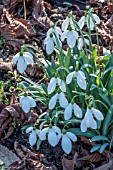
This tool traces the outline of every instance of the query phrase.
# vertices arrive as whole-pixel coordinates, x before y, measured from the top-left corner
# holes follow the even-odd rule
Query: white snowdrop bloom
[[[83,16],[78,22],[78,26],[79,26],[81,30],[84,26],[86,22],[89,29],[90,27],[90,30],[93,30],[95,26],[95,23],[94,22],[98,23],[96,24],[100,24],[100,19],[97,15],[92,13],[90,17],[90,19],[88,22],[88,14],[87,16]],[[93,19],[92,20],[92,18],[93,18]],[[89,26],[89,24],[90,24],[90,25]],[[93,20],[94,20],[94,21],[93,21]]]
[[[13,57],[12,62],[17,63],[17,68],[20,74],[21,73],[22,74],[26,69],[28,64],[32,64],[34,61],[33,62],[33,57],[31,53],[27,52],[23,52],[23,54],[21,57],[20,53],[18,53]]]
[[[20,98],[20,102],[22,106],[22,110],[26,113],[28,113],[30,110],[30,106],[33,107],[37,106],[36,105],[36,102],[35,101],[32,97],[28,96],[24,97],[26,96],[21,96]]]
[[[94,119],[93,116],[98,120],[100,121],[104,119],[103,114],[98,110],[94,108],[90,108],[92,109],[87,109],[87,111],[84,118],[81,123],[81,127],[80,125],[81,129],[82,133],[83,132],[87,131],[87,128],[97,129],[97,123]]]
[[[62,91],[61,93],[57,93],[50,99],[49,104],[49,109],[51,109],[52,110],[56,105],[57,100],[59,100],[59,103],[62,108],[66,108],[68,104],[68,100],[66,98],[64,93]]]
[[[62,90],[60,91],[66,92],[66,85],[64,81],[59,78],[52,77],[48,86],[48,94],[52,94],[50,93],[54,92],[55,89],[57,84],[58,84],[60,89]]]
[[[29,142],[31,146],[35,145],[37,140],[37,136],[40,134],[40,130],[37,129],[33,127],[30,127],[26,129],[26,133],[29,133],[30,131]]]
[[[46,45],[46,51],[48,55],[49,53],[49,55],[53,53],[54,49],[54,44],[57,45],[58,45],[57,41],[58,40],[60,46],[62,47],[62,44],[59,38],[59,35],[63,34],[62,33],[61,29],[58,27],[54,26],[54,28],[50,28],[47,32],[47,36],[44,41],[44,45]],[[56,38],[55,36],[56,34]],[[57,40],[56,39],[57,36]]]
[[[74,30],[70,29],[68,30],[67,30],[61,34],[61,41],[64,41],[65,38],[67,38],[67,43],[70,48],[72,48],[76,45],[76,41],[78,38],[78,33]]]
[[[80,88],[84,90],[86,90],[87,86],[85,78],[85,75],[82,71],[78,70],[80,71],[75,72],[77,71],[74,71],[68,74],[68,76],[66,78],[66,84],[70,84],[72,80],[73,77],[76,77],[77,79],[77,83]]]
[[[42,141],[46,139],[46,134],[48,137],[48,141],[50,145],[54,147],[55,146],[58,144],[58,134],[61,133],[60,127],[59,129],[57,126],[52,126],[50,123],[49,127],[45,128],[40,131],[39,137]]]
[[[82,29],[87,21],[87,18],[84,16],[83,15],[79,21],[78,20],[78,25],[80,29]]]
[[[85,42],[88,46],[89,44],[89,40],[85,38],[84,37],[84,41],[83,38],[79,38],[78,41],[78,49],[81,50],[82,50],[82,49],[84,45]]]
[[[72,110],[74,110],[74,115],[79,118],[82,118],[82,111],[80,107],[75,103],[74,104],[70,103],[69,104],[66,108],[64,112],[64,118],[65,120],[69,120],[72,116]]]
[[[74,30],[74,25],[72,17],[72,10],[63,22],[61,26],[62,30],[62,31],[66,31],[70,25]]]
[[[66,133],[62,133],[58,134],[58,142],[61,138],[62,136],[61,146],[62,144],[62,149],[63,149],[65,153],[69,154],[71,152],[72,148],[72,142],[73,142],[77,141],[77,137],[72,133],[71,132],[67,132],[64,130],[62,130]]]

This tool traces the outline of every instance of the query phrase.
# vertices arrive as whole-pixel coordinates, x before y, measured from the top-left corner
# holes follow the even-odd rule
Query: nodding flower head
[[[26,69],[28,64],[32,64],[34,61],[33,62],[33,57],[31,53],[27,52],[20,52],[18,53],[13,57],[12,62],[17,63],[17,68],[20,74],[21,73],[22,74]]]

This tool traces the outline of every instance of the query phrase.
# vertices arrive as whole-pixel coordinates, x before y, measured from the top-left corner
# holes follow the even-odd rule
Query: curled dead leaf
[[[50,161],[49,163],[47,159],[44,155],[40,154],[37,154],[26,148],[25,146],[21,145],[17,142],[15,142],[14,147],[15,150],[18,156],[22,159],[21,161],[17,161],[12,164],[9,166],[10,170],[17,170],[15,169],[22,170],[24,169],[29,170],[49,170],[47,169],[52,170],[57,170],[57,169]]]
[[[45,10],[44,1],[42,0],[35,0],[34,2],[34,6],[33,13],[32,13],[35,23],[33,24],[37,24],[36,23],[45,30],[48,30],[53,24],[53,23],[49,18],[47,15],[46,11]]]
[[[74,170],[74,160],[72,159],[73,160],[69,160],[64,156],[66,155],[63,155],[62,162],[63,170]]]
[[[27,114],[25,114],[21,108],[20,104],[18,103],[14,104],[12,104],[8,106],[5,106],[1,105],[2,108],[0,108],[1,112],[0,113],[0,138],[1,136],[2,140],[8,138],[14,131],[14,126],[12,124],[14,119],[16,119],[19,124],[21,125],[25,125],[30,123],[34,123],[36,120],[38,116],[36,115],[38,114],[36,114],[31,111]]]

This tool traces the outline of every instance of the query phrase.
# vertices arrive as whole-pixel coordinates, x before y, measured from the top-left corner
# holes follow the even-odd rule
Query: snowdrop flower
[[[66,108],[68,104],[68,102],[63,92],[59,93],[57,93],[50,99],[49,104],[49,109],[51,109],[52,110],[55,106],[58,99],[60,104],[60,105],[62,108]]]
[[[61,91],[66,92],[66,86],[64,81],[59,78],[52,77],[48,86],[48,94],[52,94],[50,93],[54,92],[55,89],[57,84],[58,84],[61,90]]]
[[[87,131],[87,128],[97,129],[97,123],[94,119],[93,116],[98,120],[100,121],[104,119],[103,114],[98,110],[94,108],[90,108],[92,109],[87,109],[87,111],[84,118],[81,123],[81,131],[83,132]]]
[[[40,134],[40,130],[37,129],[33,127],[30,127],[26,129],[26,133],[27,133],[31,132],[29,138],[29,142],[31,146],[35,145],[37,140],[37,136]]]
[[[57,126],[52,126],[50,123],[49,127],[45,128],[40,131],[39,137],[42,141],[46,139],[46,135],[48,134],[48,141],[50,145],[54,147],[55,146],[58,144],[58,134],[61,133],[60,127],[59,129]]]
[[[87,23],[88,28],[90,28],[90,30],[93,30],[95,26],[95,24],[94,21],[98,24],[100,24],[100,18],[95,14],[92,13],[90,17],[90,20],[88,21],[88,14],[86,16],[84,16],[78,21],[78,25],[80,27],[81,30],[84,27],[85,23]],[[94,18],[92,19],[92,18]],[[95,20],[93,21],[93,20]],[[90,24],[90,25],[89,25]]]
[[[62,136],[61,146],[62,144],[62,149],[63,149],[65,153],[69,154],[71,152],[72,148],[72,142],[73,142],[77,141],[77,137],[72,133],[70,132],[66,132],[65,128],[64,130],[63,128],[62,133],[58,134],[58,142],[61,138]]]
[[[21,73],[22,74],[26,69],[28,64],[32,64],[34,61],[33,62],[33,57],[31,53],[27,52],[23,52],[23,54],[20,53],[22,52],[18,53],[13,57],[12,62],[17,63],[17,68],[20,74]]]
[[[59,39],[59,35],[63,34],[62,33],[61,29],[58,27],[54,26],[54,28],[50,28],[47,32],[47,36],[44,41],[44,45],[46,45],[46,51],[48,55],[49,53],[49,55],[53,53],[54,49],[54,44],[57,45],[58,45],[57,41],[58,39],[59,43],[59,44],[62,48],[62,44],[60,40]],[[56,38],[55,36],[56,34]],[[57,36],[57,40],[56,39]]]
[[[35,107],[36,106],[36,102],[35,101],[32,97],[28,96],[21,96],[20,101],[20,102],[22,106],[23,111],[26,113],[28,113],[30,110],[30,106]]]
[[[78,34],[74,29],[73,31],[71,27],[70,26],[69,30],[67,30],[61,34],[61,41],[64,41],[65,38],[67,38],[67,43],[70,48],[73,48],[75,46],[76,42],[76,41],[78,38]]]
[[[85,38],[84,37],[84,41],[83,38],[79,38],[78,41],[78,49],[81,50],[82,50],[84,43],[85,42],[88,46],[89,44],[89,40]]]
[[[62,31],[66,31],[70,25],[74,30],[74,24],[72,18],[72,10],[63,22],[61,28],[62,26]]]
[[[76,77],[77,79],[77,83],[80,88],[84,90],[86,90],[87,87],[84,73],[83,72],[79,70],[80,71],[75,72],[77,71],[74,71],[68,74],[68,76],[66,78],[66,84],[70,84],[72,80],[73,77]]]
[[[82,118],[82,111],[80,107],[75,103],[71,104],[73,103],[69,103],[69,104],[66,108],[64,112],[64,118],[65,120],[69,120],[72,116],[72,110],[74,110],[74,115],[79,118]]]

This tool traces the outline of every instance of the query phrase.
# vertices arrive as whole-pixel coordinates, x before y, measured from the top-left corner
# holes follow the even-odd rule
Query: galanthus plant
[[[30,133],[29,142],[31,146],[37,144],[38,149],[41,143],[41,142],[48,139],[49,144],[54,147],[61,141],[62,148],[68,155],[72,149],[72,143],[77,141],[77,135],[80,135],[89,137],[91,142],[97,141],[97,145],[92,148],[91,151],[92,152],[100,149],[100,153],[102,153],[104,149],[110,145],[110,140],[112,136],[113,132],[113,82],[113,55],[103,48],[103,56],[100,56],[99,43],[98,31],[96,25],[100,23],[99,17],[94,13],[92,8],[86,12],[82,18],[77,22],[74,17],[72,12],[69,13],[67,17],[62,24],[60,29],[56,24],[51,28],[47,31],[47,36],[44,41],[46,51],[48,55],[51,55],[51,62],[35,47],[31,45],[26,44],[22,46],[22,50],[14,57],[12,61],[17,62],[17,70],[21,73],[25,70],[26,66],[22,67],[20,64],[20,56],[23,63],[33,63],[33,58],[32,56],[36,57],[35,52],[41,54],[39,55],[43,57],[44,61],[38,59],[38,61],[44,70],[44,73],[48,83],[35,83],[26,78],[22,76],[20,77],[24,80],[19,84],[23,89],[20,101],[22,108],[25,113],[29,113],[30,107],[36,107],[36,102],[40,102],[47,107],[47,111],[43,113],[38,113],[39,116],[36,123],[32,126],[28,125],[23,129],[27,128],[25,133]],[[92,44],[91,31],[95,29],[96,33],[97,44],[98,48],[95,48]],[[67,39],[67,43],[68,47],[65,51],[63,47],[65,37]],[[82,31],[83,27],[85,23],[89,30],[88,34],[87,32]]]

